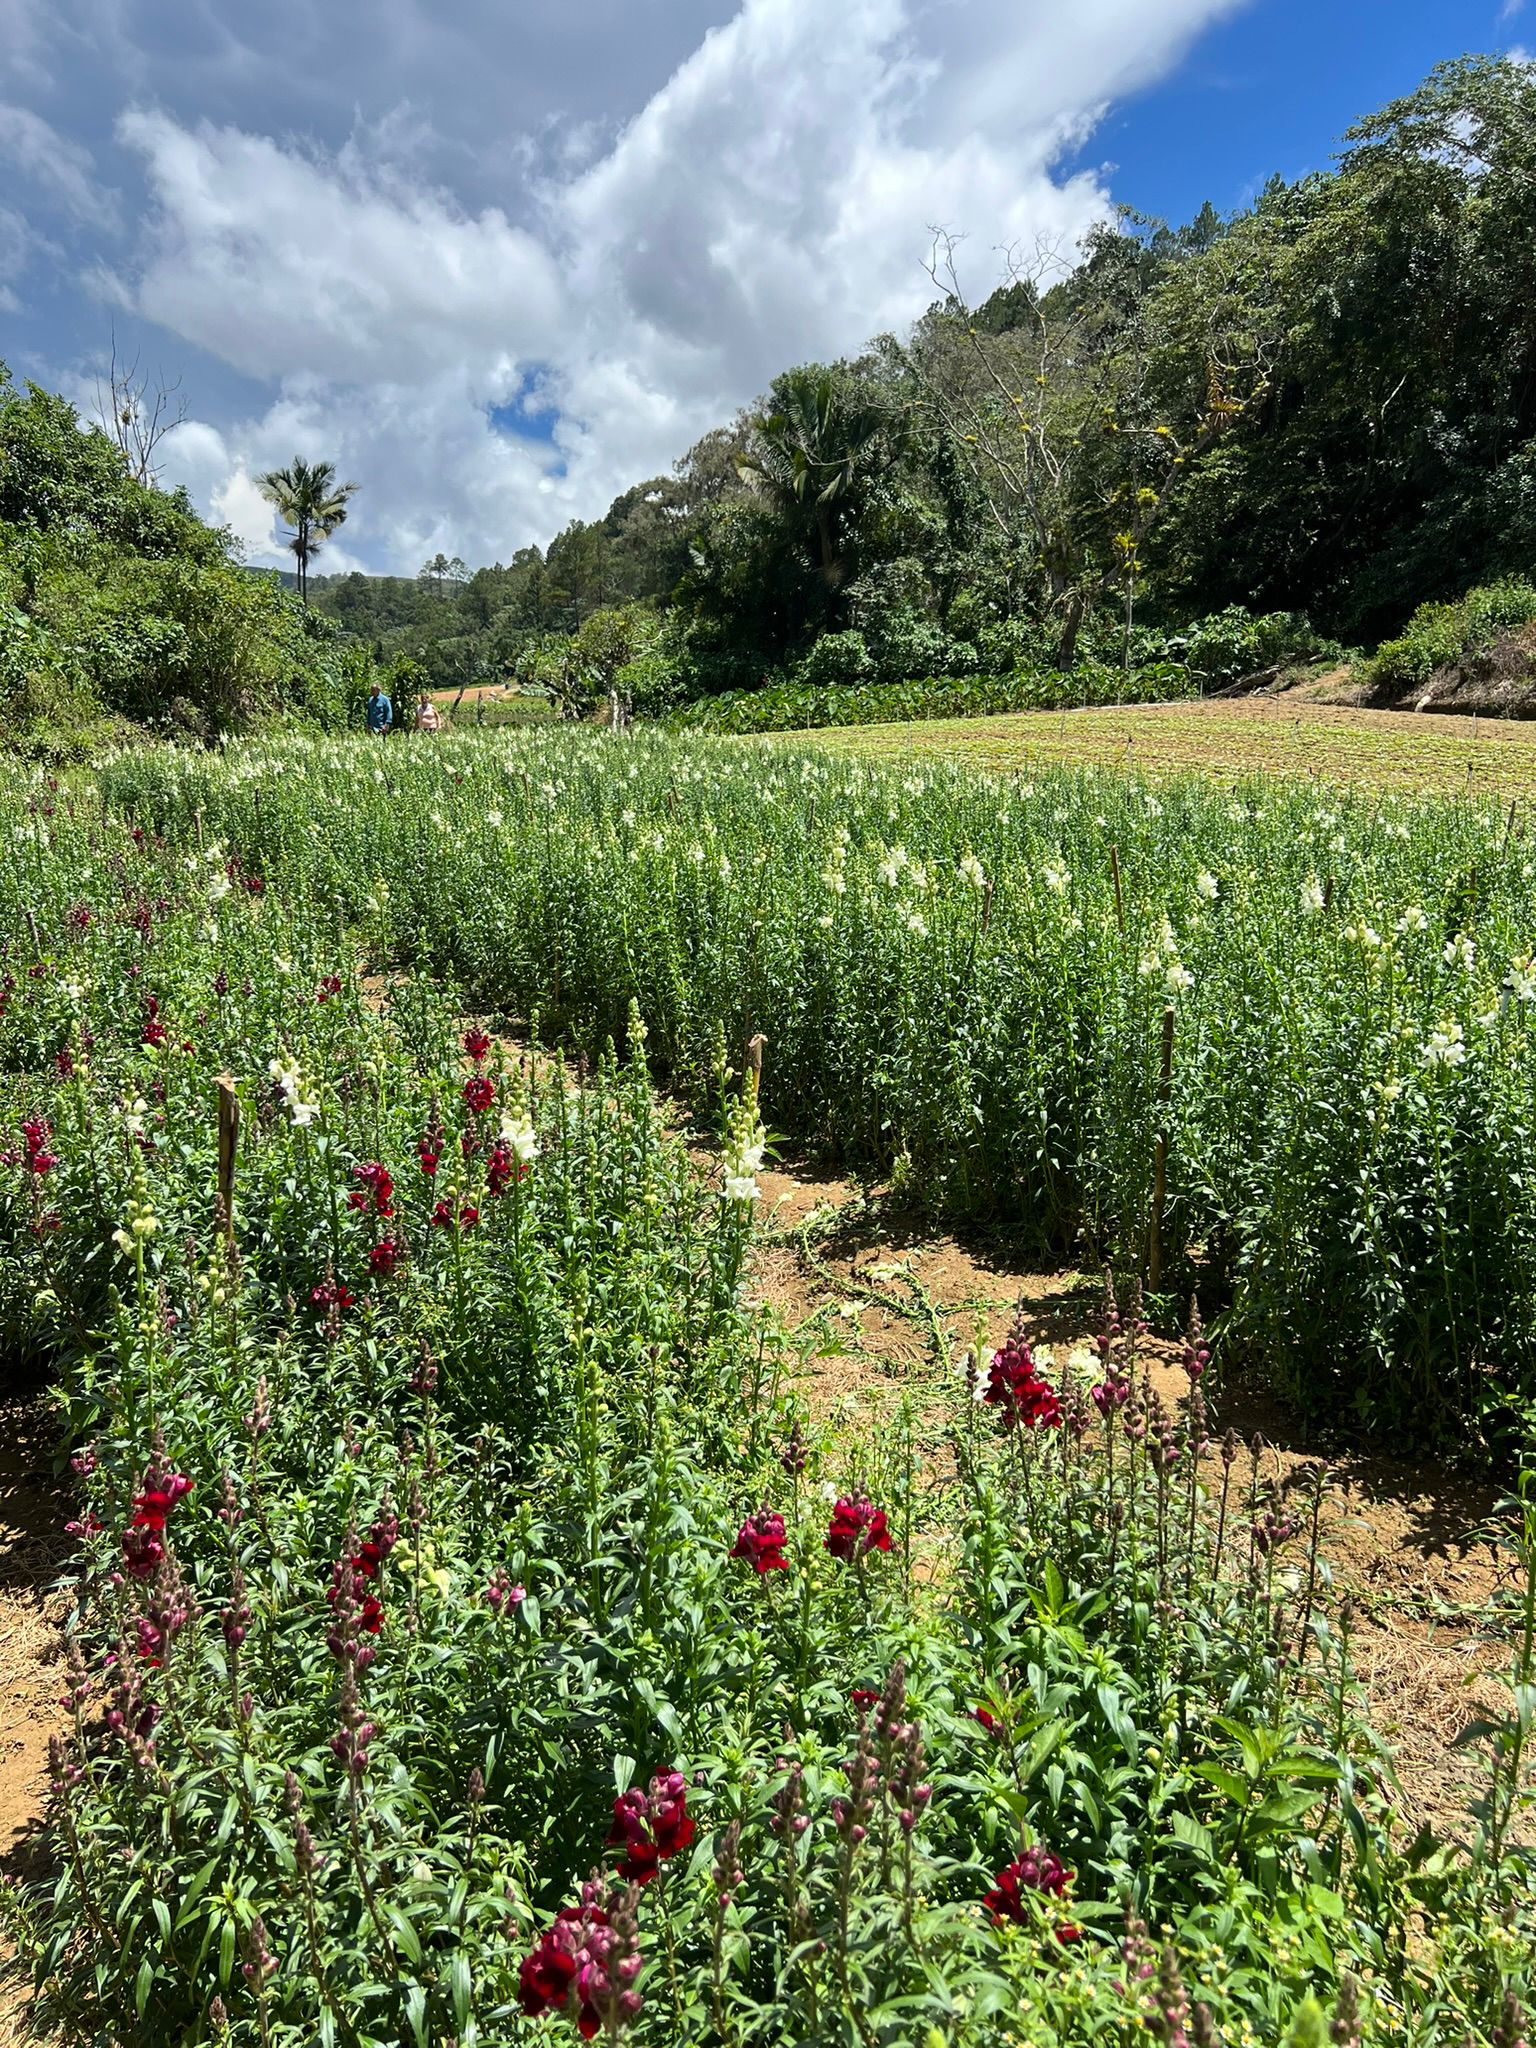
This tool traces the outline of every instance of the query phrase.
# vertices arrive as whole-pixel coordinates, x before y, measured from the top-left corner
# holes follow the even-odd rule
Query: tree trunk
[[[1080,633],[1085,607],[1085,599],[1080,592],[1072,595],[1067,601],[1063,626],[1056,653],[1055,666],[1060,670],[1068,670],[1074,666],[1077,641]]]

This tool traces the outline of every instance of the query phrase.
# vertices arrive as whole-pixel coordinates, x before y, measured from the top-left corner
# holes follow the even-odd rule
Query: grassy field
[[[1536,794],[1536,724],[1364,710],[1256,699],[988,717],[820,730],[808,737],[839,751],[887,760],[925,753],[996,773],[1054,764],[1126,766],[1151,774],[1195,770],[1229,782],[1254,773],[1299,775],[1402,789],[1508,797]]]

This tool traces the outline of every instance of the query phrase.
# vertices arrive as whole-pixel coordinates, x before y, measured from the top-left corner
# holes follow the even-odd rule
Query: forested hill
[[[657,700],[781,676],[835,682],[996,671],[1022,659],[1155,658],[1163,637],[1226,607],[1301,615],[1333,638],[1366,645],[1395,630],[1420,602],[1532,567],[1536,541],[1536,71],[1515,62],[1466,57],[1352,130],[1333,171],[1266,188],[1250,209],[1170,231],[1128,216],[1094,236],[1074,269],[1032,260],[979,307],[968,307],[937,251],[938,297],[909,335],[879,338],[856,360],[788,369],[756,405],[700,442],[669,475],[638,483],[598,519],[492,569],[405,581],[343,578],[315,590],[320,606],[386,649],[419,649],[442,681],[560,661],[561,636],[601,612],[595,667],[606,649]]]

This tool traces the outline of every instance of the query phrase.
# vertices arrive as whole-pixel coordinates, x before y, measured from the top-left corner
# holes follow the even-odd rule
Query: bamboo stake
[[[1154,1150],[1154,1177],[1149,1235],[1148,1276],[1149,1291],[1156,1293],[1160,1288],[1163,1258],[1163,1215],[1166,1191],[1167,1111],[1171,1093],[1171,1074],[1175,1019],[1174,1009],[1170,1006],[1164,1009],[1162,1023],[1160,1077],[1158,1090],[1159,1124]]]
[[[226,1240],[232,1245],[234,1234],[233,1187],[240,1117],[239,1102],[232,1076],[224,1074],[217,1079],[218,1117],[218,1192],[223,1230]]]

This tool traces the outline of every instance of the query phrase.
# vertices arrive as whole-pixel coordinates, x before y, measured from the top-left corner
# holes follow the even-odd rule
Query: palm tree
[[[771,388],[772,409],[752,418],[753,453],[737,465],[741,478],[770,500],[791,525],[799,525],[809,541],[828,591],[835,593],[846,579],[848,526],[856,517],[855,498],[889,468],[901,451],[904,430],[892,411],[851,382],[815,365],[782,373]]]
[[[297,560],[300,599],[307,603],[308,565],[323,543],[343,524],[347,516],[348,502],[359,486],[354,483],[337,484],[334,463],[326,462],[307,464],[297,456],[289,466],[263,474],[257,481],[262,494],[275,506],[281,519],[291,530],[287,545]]]

